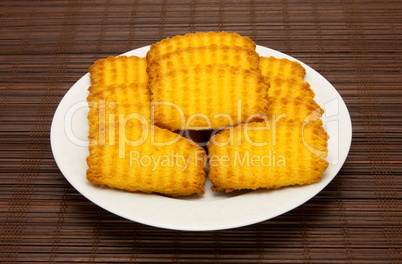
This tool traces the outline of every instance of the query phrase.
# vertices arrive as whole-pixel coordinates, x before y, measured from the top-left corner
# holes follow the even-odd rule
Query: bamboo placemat
[[[400,1],[315,0],[309,1],[284,0],[276,2],[251,0],[247,1],[145,1],[107,0],[101,1],[59,0],[13,1],[0,2],[0,219],[1,263],[141,263],[202,263],[402,263],[401,223],[402,211],[400,200],[402,196],[401,137],[402,128],[400,107],[402,96],[402,6]],[[56,165],[51,152],[49,138],[50,125],[55,110],[62,97],[96,59],[115,55],[156,42],[163,38],[189,32],[223,30],[248,35],[259,44],[284,52],[306,63],[321,73],[336,87],[348,106],[353,121],[353,142],[348,159],[336,178],[315,197],[303,205],[285,214],[264,222],[241,228],[210,232],[185,232],[160,229],[128,221],[103,210],[90,202],[69,185]]]

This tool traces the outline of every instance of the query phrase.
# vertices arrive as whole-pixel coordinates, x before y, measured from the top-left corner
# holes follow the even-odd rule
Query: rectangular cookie
[[[309,83],[296,78],[296,79],[290,76],[289,78],[284,77],[277,77],[265,78],[266,82],[270,84],[270,87],[268,91],[268,96],[273,97],[295,97],[310,98],[314,98],[315,94],[311,88]]]
[[[272,56],[270,57],[266,57],[260,56],[259,67],[262,75],[271,78],[280,77],[284,79],[291,78],[301,81],[303,81],[306,72],[304,68],[300,63],[284,58],[277,58]]]
[[[222,32],[203,32],[191,33],[183,35],[178,35],[171,38],[167,38],[160,41],[156,43],[151,45],[149,52],[147,54],[147,60],[149,64],[153,63],[157,58],[163,55],[176,51],[177,49],[191,47],[196,47],[213,45],[217,45],[236,46],[245,48],[255,50],[256,46],[255,42],[246,36],[242,36],[237,33],[229,33],[224,31]]]
[[[90,154],[87,158],[88,169],[86,176],[89,182],[102,186],[130,191],[152,192],[174,196],[180,196],[204,193],[205,174],[204,169],[206,154],[204,150],[189,140],[177,134],[150,124],[150,93],[146,84],[130,83],[132,84],[121,84],[92,87],[91,92],[87,99],[90,107],[88,116],[89,124]]]
[[[143,83],[148,83],[148,75],[146,71],[147,65],[146,58],[143,58],[135,56],[120,56],[118,57],[113,57],[103,58],[98,60],[93,63],[89,69],[90,77],[92,85],[99,86],[108,86],[114,84]]]
[[[230,192],[234,190],[249,189],[253,190],[261,188],[274,189],[294,185],[311,184],[321,180],[322,175],[328,166],[328,162],[324,159],[327,154],[327,142],[328,136],[322,126],[322,121],[318,120],[305,124],[299,121],[290,119],[282,119],[244,124],[226,129],[212,137],[208,143],[209,159],[209,177],[213,184],[212,189],[216,191],[223,191]]]
[[[267,104],[266,97],[268,88],[258,70],[248,69],[226,65],[195,65],[173,70],[150,81],[149,87],[150,87],[152,94],[151,98],[152,102],[154,121],[156,125],[172,130],[180,130],[191,129],[196,130],[211,129],[215,129],[237,124],[253,120],[261,120],[260,115],[265,115],[267,108]]]
[[[319,119],[325,111],[311,98],[295,97],[268,97],[268,109],[267,113],[269,118],[276,118],[274,119],[283,118],[298,120],[302,122],[308,122]]]

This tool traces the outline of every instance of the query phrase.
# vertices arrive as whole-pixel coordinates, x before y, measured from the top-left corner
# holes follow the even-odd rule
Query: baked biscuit
[[[181,48],[194,47],[206,46],[211,45],[217,45],[236,46],[245,48],[255,50],[256,45],[254,41],[247,37],[240,35],[236,33],[220,32],[219,33],[213,32],[200,32],[196,33],[191,33],[184,35],[178,35],[171,38],[166,38],[161,41],[151,45],[149,52],[147,54],[147,60],[149,64],[153,63],[157,58],[165,54],[171,53]]]
[[[194,65],[201,64],[199,65],[218,64],[227,64],[231,66],[238,66],[247,69],[258,69],[259,65],[259,56],[256,51],[236,46],[214,45],[208,46],[190,47],[179,49],[173,52],[161,56],[148,66],[147,70],[150,78],[163,74],[174,69],[178,69],[184,66]]]
[[[277,119],[280,118],[284,118],[297,120],[305,122],[319,119],[325,111],[311,98],[293,97],[268,97],[268,117]]]
[[[244,124],[226,129],[212,137],[208,143],[209,159],[209,177],[213,183],[212,190],[217,191],[224,191],[229,192],[234,190],[249,189],[255,190],[261,188],[275,189],[287,186],[310,184],[320,181],[329,163],[324,159],[327,154],[327,140],[328,136],[322,126],[322,121],[318,120],[308,123],[303,123],[296,120],[282,119]]]
[[[148,83],[148,76],[146,72],[147,64],[146,58],[142,58],[135,56],[120,56],[118,57],[110,57],[97,60],[89,69],[90,77],[92,85],[95,85],[95,87],[104,86],[108,86],[113,84],[134,83]]]
[[[88,168],[87,173],[87,180],[95,184],[128,191],[139,191],[149,193],[153,192],[175,196],[198,194],[204,194],[203,186],[205,181],[204,162],[206,155],[204,150],[191,141],[172,132],[149,124],[150,108],[149,90],[145,84],[131,84],[127,85],[114,85],[107,87],[98,87],[87,97],[90,107],[88,116],[89,124],[90,155],[87,159]]]
[[[88,167],[87,174],[87,178],[91,183],[112,188],[121,189],[128,191],[139,191],[147,193],[156,193],[165,194],[173,196],[184,196],[194,194],[202,195],[204,192],[203,186],[205,182],[204,161],[206,157],[205,151],[200,147],[192,143],[187,139],[167,130],[162,129],[152,125],[149,130],[143,133],[148,136],[144,141],[139,144],[131,141],[120,143],[116,145],[94,146],[91,150],[91,154],[87,159]],[[127,130],[126,133],[138,133],[134,130]],[[156,146],[154,141],[161,143],[162,145]],[[128,137],[137,137],[135,136],[129,135]]]
[[[289,60],[285,58],[277,58],[272,56],[270,57],[260,57],[259,68],[263,76],[270,77],[268,78],[280,77],[284,79],[289,78],[293,78],[302,82],[306,73],[306,72],[302,65],[298,62]]]
[[[104,145],[108,142],[112,141],[117,142],[119,135],[118,121],[124,122],[126,127],[130,128],[148,126],[151,122],[150,112],[151,108],[150,103],[150,93],[147,84],[130,83],[132,84],[119,84],[108,86],[93,86],[89,87],[90,93],[87,99],[90,109],[88,115],[88,119],[90,128],[89,133],[89,138],[92,143],[91,145],[95,144]],[[108,138],[110,137],[117,137],[115,138]]]
[[[310,98],[314,98],[315,94],[314,91],[310,88],[310,84],[307,82],[292,78],[273,77],[271,78],[266,78],[266,82],[270,84],[270,87],[268,91],[268,96],[275,97],[295,97]]]
[[[191,129],[196,130],[211,129],[215,129],[237,124],[253,120],[262,120],[259,116],[266,113],[267,103],[266,98],[267,86],[258,70],[248,70],[237,67],[226,65],[197,65],[182,68],[168,72],[166,74],[150,80],[150,87],[152,94],[151,98],[153,110],[152,111],[155,124],[164,128],[172,130],[180,130]]]

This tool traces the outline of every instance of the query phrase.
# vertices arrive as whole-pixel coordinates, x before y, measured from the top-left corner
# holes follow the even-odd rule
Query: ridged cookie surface
[[[172,130],[178,130],[191,129],[196,130],[221,128],[226,126],[238,124],[256,118],[258,114],[265,114],[267,106],[266,97],[267,87],[259,71],[255,70],[248,70],[237,67],[226,65],[195,65],[197,66],[185,67],[171,71],[150,81],[151,97],[153,106],[154,120],[156,125]]]
[[[106,86],[114,84],[143,83],[148,83],[148,75],[146,71],[147,65],[146,58],[142,58],[135,56],[120,56],[118,57],[111,57],[100,59],[94,62],[94,64],[89,68],[91,83],[96,86]]]
[[[292,77],[288,78],[274,77],[272,78],[265,78],[266,82],[270,84],[270,87],[268,91],[268,95],[272,97],[297,97],[310,98],[314,98],[315,94],[313,90],[310,88],[310,84],[307,82],[292,78]]]
[[[151,79],[174,69],[178,69],[185,66],[195,65],[222,64],[227,64],[231,66],[238,66],[247,69],[258,69],[259,65],[259,55],[253,50],[248,49],[236,46],[214,45],[207,46],[191,47],[177,49],[176,51],[161,56],[148,66],[148,73]]]
[[[293,97],[268,97],[268,117],[277,119],[282,118],[293,119],[305,122],[316,120],[320,118],[324,112],[322,108],[311,98]]]
[[[270,57],[260,57],[259,68],[263,76],[270,77],[268,78],[280,77],[284,79],[288,78],[292,78],[297,80],[302,81],[306,73],[304,68],[299,62],[289,60],[285,58],[277,58],[272,56]]]
[[[191,141],[167,130],[150,125],[150,93],[146,84],[118,84],[105,87],[101,86],[91,87],[91,92],[87,99],[90,107],[88,116],[89,124],[90,155],[87,159],[88,168],[87,173],[87,179],[92,183],[103,186],[130,191],[152,192],[176,196],[196,194],[203,194],[204,190],[205,175],[204,168],[205,151]]]
[[[88,119],[90,128],[89,135],[90,142],[105,146],[106,141],[117,141],[119,136],[119,125],[123,125],[127,128],[147,126],[151,121],[150,93],[147,84],[142,84],[132,83],[130,84],[119,84],[108,86],[93,86],[89,87],[90,93],[87,99],[90,109],[88,115]],[[141,137],[141,133],[138,133],[137,137]],[[131,140],[135,140],[133,137]]]
[[[194,194],[200,195],[204,193],[203,187],[205,180],[204,164],[205,152],[202,148],[193,144],[187,139],[167,130],[152,126],[144,133],[147,137],[144,142],[137,144],[137,142],[120,141],[119,144],[112,145],[108,144],[104,146],[94,146],[91,150],[91,155],[86,159],[89,167],[87,171],[87,179],[92,183],[103,186],[130,191],[139,191],[147,193],[158,193],[176,196],[184,196]],[[133,131],[126,131],[127,135]],[[154,145],[158,141],[161,145]]]
[[[212,45],[217,45],[236,46],[245,48],[255,50],[256,44],[250,38],[240,35],[236,33],[220,32],[199,32],[197,33],[191,33],[184,35],[178,35],[171,38],[166,38],[161,41],[151,45],[149,52],[147,54],[147,59],[149,64],[153,63],[157,58],[165,54],[173,52],[180,48],[195,47],[205,46]]]
[[[243,189],[257,189],[262,188],[275,189],[292,185],[298,185],[311,184],[321,180],[323,174],[329,163],[324,159],[327,154],[327,134],[323,128],[321,120],[305,124],[295,120],[283,119],[277,122],[272,121],[244,124],[226,129],[211,138],[208,144],[209,158],[209,177],[213,183],[212,190],[217,191],[223,190],[227,192]]]

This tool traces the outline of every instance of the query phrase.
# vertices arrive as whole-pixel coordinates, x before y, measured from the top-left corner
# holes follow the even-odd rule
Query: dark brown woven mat
[[[400,106],[402,99],[402,4],[395,0],[373,1],[344,0],[304,1],[288,0],[276,1],[134,1],[120,0],[88,1],[74,0],[62,1],[38,0],[13,1],[0,2],[0,263],[107,263],[150,262],[200,263],[204,262],[229,263],[402,263],[401,243],[402,151],[401,137],[402,127]],[[150,227],[120,218],[91,203],[68,184],[56,165],[50,149],[49,134],[51,120],[58,103],[73,83],[80,78],[95,59],[118,54],[153,43],[163,38],[189,32],[221,30],[233,31],[252,37],[258,44],[282,51],[299,59],[319,71],[337,88],[349,108],[353,123],[353,142],[349,157],[339,174],[322,192],[305,204],[283,215],[261,223],[236,229],[212,232],[181,232]]]

